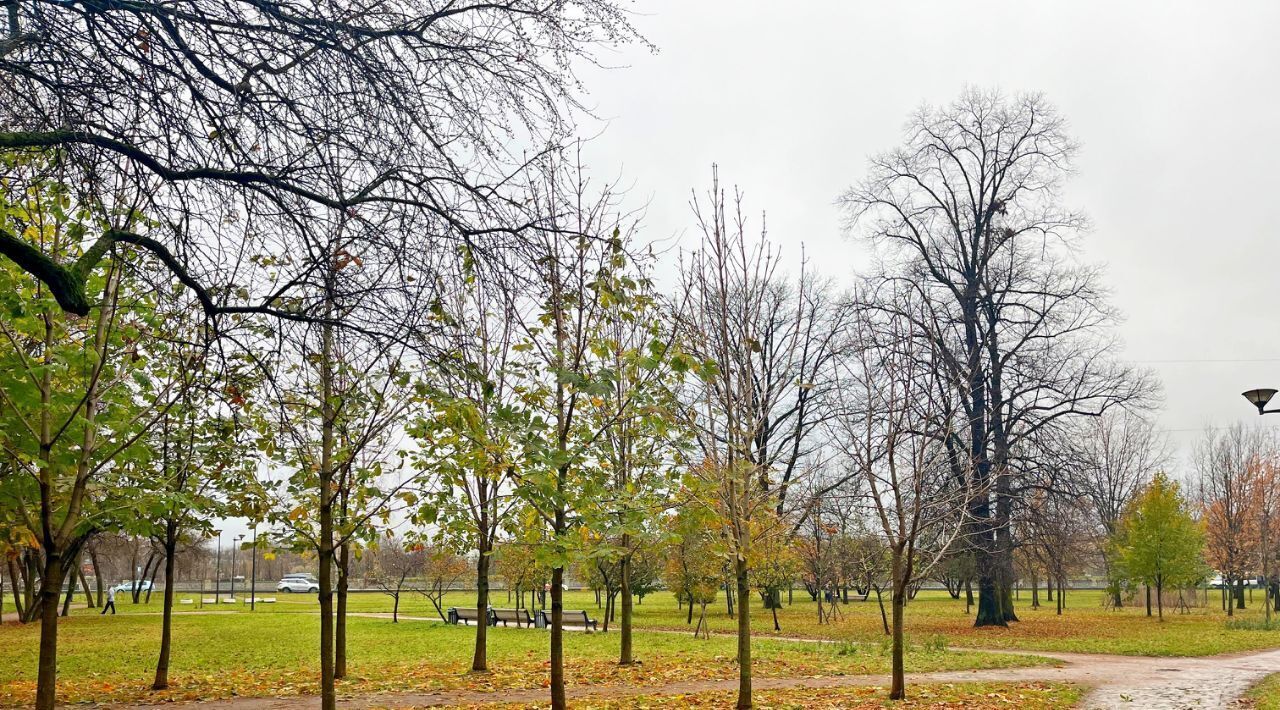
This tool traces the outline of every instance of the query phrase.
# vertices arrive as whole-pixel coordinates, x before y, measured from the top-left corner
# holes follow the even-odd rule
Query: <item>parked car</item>
[[[319,590],[318,580],[309,573],[287,574],[277,583],[277,591],[291,593],[295,592],[312,593],[317,593]]]
[[[135,581],[124,581],[110,588],[117,593],[131,593],[136,587],[140,593],[146,593],[152,591],[152,582],[148,580],[137,580]]]

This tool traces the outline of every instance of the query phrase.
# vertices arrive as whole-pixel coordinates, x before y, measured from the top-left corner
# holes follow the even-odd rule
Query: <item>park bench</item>
[[[447,622],[455,625],[461,621],[465,625],[469,625],[470,620],[479,623],[479,616],[478,609],[474,608],[464,608],[452,607],[447,610]],[[490,621],[486,618],[486,623]]]
[[[582,626],[584,631],[595,630],[597,627],[597,620],[591,619],[585,610],[562,610],[562,620],[565,625],[570,626]],[[538,628],[549,628],[551,624],[551,614],[550,610],[543,610],[538,612],[537,624]]]
[[[276,603],[276,597],[254,597],[252,598],[246,598],[241,601],[246,604],[255,603],[261,604],[266,603]]]
[[[194,603],[193,600],[184,598],[179,600],[179,604],[182,604],[189,605]]]
[[[533,627],[535,624],[527,609],[506,609],[496,608],[491,610],[491,623],[496,626],[500,621],[504,627],[510,622],[516,623],[517,627]]]

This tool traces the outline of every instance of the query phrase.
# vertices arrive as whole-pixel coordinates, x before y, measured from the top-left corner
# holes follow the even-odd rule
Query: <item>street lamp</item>
[[[236,544],[233,546],[232,551],[230,589],[230,598],[234,603],[235,599],[234,594],[235,574],[236,570],[235,561],[236,552],[245,536],[244,534],[240,534],[236,539]]]
[[[256,564],[258,556],[258,551],[256,541],[256,523],[253,528],[253,543],[251,573],[251,598],[250,596],[251,611],[256,610]]]
[[[220,572],[221,530],[213,530],[214,533],[217,537],[216,557],[215,568],[215,606],[220,603]]]
[[[1277,389],[1265,388],[1248,390],[1242,394],[1245,398],[1258,409],[1259,414],[1280,413],[1280,409],[1275,409],[1267,410],[1265,408],[1268,403],[1277,393]]]

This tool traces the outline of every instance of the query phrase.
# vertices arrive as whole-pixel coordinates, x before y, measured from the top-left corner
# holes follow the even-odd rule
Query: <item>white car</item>
[[[117,593],[132,593],[136,585],[139,592],[144,594],[152,590],[152,582],[148,580],[138,580],[136,581],[124,581],[110,588]]]
[[[300,573],[286,575],[280,580],[277,586],[277,591],[291,593],[295,592],[310,593],[317,593],[319,590],[318,580],[308,573]]]

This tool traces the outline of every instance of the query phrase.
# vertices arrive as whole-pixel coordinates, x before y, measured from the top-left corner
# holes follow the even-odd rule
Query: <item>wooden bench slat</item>
[[[534,620],[530,615],[527,609],[514,609],[490,608],[491,614],[492,624],[495,625],[500,622],[505,626],[510,622],[514,622],[519,626],[526,626],[533,627],[535,624]]]

